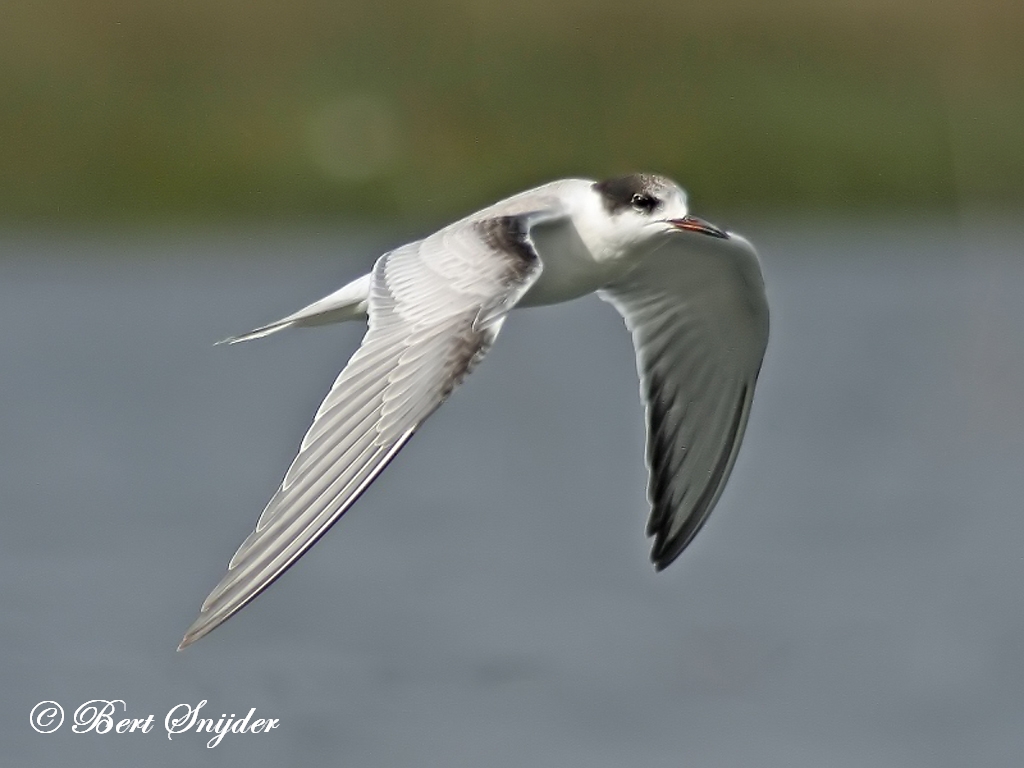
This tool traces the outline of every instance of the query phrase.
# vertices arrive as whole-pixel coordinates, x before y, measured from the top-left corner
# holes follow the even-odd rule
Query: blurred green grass
[[[180,219],[185,220],[397,217],[411,222],[453,215],[533,183],[571,174],[597,177],[639,169],[664,172],[684,182],[700,209],[953,210],[966,204],[1015,209],[1024,199],[1024,3],[908,0],[897,2],[671,2],[436,0],[367,3],[348,0],[209,0],[0,1],[0,220],[14,223]]]

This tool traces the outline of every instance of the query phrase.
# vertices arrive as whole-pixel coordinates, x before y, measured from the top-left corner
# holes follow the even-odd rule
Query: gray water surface
[[[515,313],[490,356],[340,523],[280,581],[228,623],[181,654],[174,648],[282,476],[320,399],[362,334],[357,326],[305,330],[226,349],[210,342],[288,313],[365,270],[385,241],[339,235],[7,236],[0,239],[0,764],[16,766],[607,766],[910,767],[1019,766],[1024,758],[1024,230],[998,226],[980,231],[892,225],[751,230],[761,248],[772,309],[772,335],[744,447],[716,512],[684,556],[661,575],[647,563],[642,419],[630,342],[615,311],[595,299]],[[271,734],[229,735],[213,750],[195,733],[166,737],[162,718],[173,706],[206,700],[205,716],[248,712],[282,721]],[[129,717],[155,716],[153,733],[72,734],[72,710],[89,699],[124,699]],[[38,735],[28,724],[31,707],[44,698],[62,703],[69,719],[56,734]]]

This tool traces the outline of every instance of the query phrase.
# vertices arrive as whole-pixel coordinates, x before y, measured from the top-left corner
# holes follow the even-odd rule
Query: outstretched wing
[[[513,215],[465,220],[380,257],[372,273],[368,309],[368,332],[320,407],[280,487],[260,517],[255,529],[230,560],[227,574],[206,599],[199,615],[181,642],[180,649],[213,630],[265,589],[306,551],[350,507],[425,420],[443,402],[491,347],[506,315],[537,278],[542,267],[529,233],[533,224],[558,217],[556,211],[545,210]]]
[[[648,497],[652,508],[646,535],[654,537],[651,558],[657,570],[664,569],[682,552],[703,525],[719,497],[732,468],[747,423],[753,392],[768,338],[768,309],[759,265],[752,245],[736,234],[721,238],[700,233],[672,232],[658,249],[622,280],[600,293],[620,311],[633,337],[647,420]]]

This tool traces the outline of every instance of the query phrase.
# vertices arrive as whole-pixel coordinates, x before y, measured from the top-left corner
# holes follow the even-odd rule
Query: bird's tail
[[[371,275],[367,274],[351,282],[329,295],[285,317],[242,334],[221,340],[217,344],[233,344],[261,338],[287,328],[322,325],[366,318],[370,287]]]

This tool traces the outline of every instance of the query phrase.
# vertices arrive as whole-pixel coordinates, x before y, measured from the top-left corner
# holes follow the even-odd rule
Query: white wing
[[[718,499],[734,463],[747,421],[754,389],[768,337],[768,310],[761,273],[753,246],[734,233],[725,239],[699,233],[673,232],[660,247],[624,279],[600,293],[617,308],[632,333],[646,409],[650,515],[646,535],[654,537],[651,558],[657,570],[665,568],[683,551],[704,523]]]
[[[558,211],[543,210],[460,221],[425,239],[381,256],[372,271],[367,334],[321,405],[282,484],[258,520],[257,526],[231,559],[228,572],[204,602],[199,617],[188,630],[179,649],[204,636],[248,603],[294,563],[357,499],[429,415],[448,397],[493,344],[506,314],[539,276],[542,267],[529,233],[535,222],[558,218]]]

